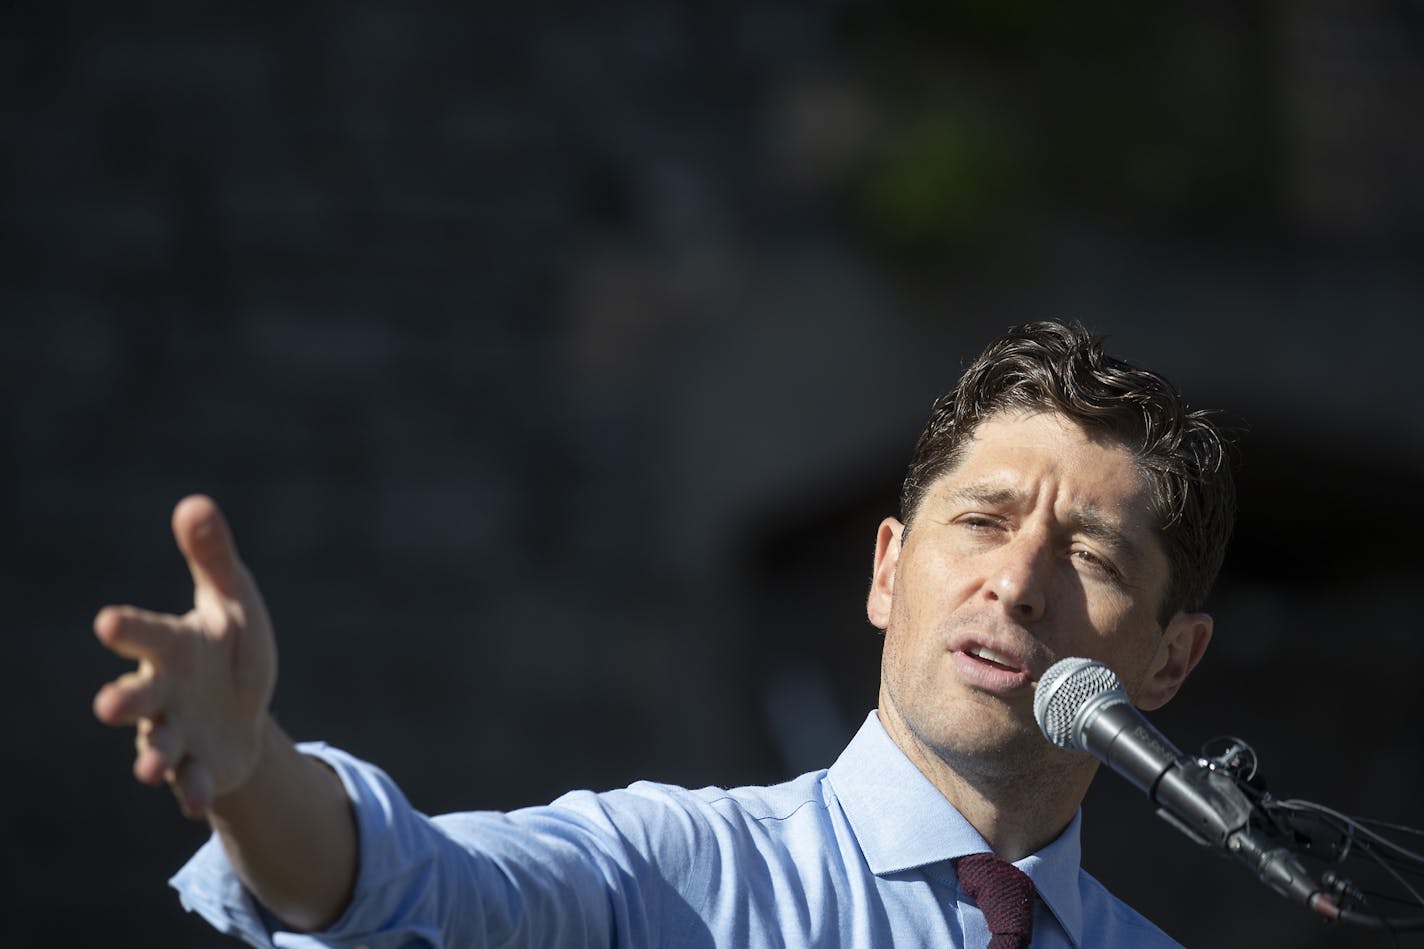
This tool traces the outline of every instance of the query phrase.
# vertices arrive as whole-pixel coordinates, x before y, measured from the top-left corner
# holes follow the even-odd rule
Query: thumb
[[[211,589],[224,597],[238,597],[242,587],[241,561],[226,521],[216,502],[201,494],[187,496],[176,505],[172,517],[173,533],[191,571],[195,587]]]
[[[190,757],[183,760],[170,779],[170,786],[178,800],[184,816],[196,820],[205,818],[212,806],[214,797],[214,783],[212,774],[206,766]]]

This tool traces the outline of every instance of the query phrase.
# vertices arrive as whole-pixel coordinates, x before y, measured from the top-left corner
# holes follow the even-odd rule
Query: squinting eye
[[[1091,551],[1083,549],[1077,549],[1070,552],[1072,557],[1094,568],[1112,576],[1116,576],[1117,572],[1111,563],[1098,556]]]

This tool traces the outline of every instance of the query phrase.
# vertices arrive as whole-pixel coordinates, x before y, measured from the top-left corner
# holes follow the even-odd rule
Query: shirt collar
[[[882,726],[874,710],[828,772],[828,780],[847,817],[873,874],[880,876],[991,850],[982,837],[902,752]],[[1039,851],[1014,864],[1031,878],[1046,907],[1055,915],[1076,946],[1081,943],[1082,911],[1079,883],[1081,815],[1079,811],[1059,837]]]

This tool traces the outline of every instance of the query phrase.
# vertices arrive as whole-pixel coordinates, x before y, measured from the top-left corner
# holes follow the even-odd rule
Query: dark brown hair
[[[1106,354],[1101,340],[1078,323],[1039,322],[1016,327],[989,345],[965,371],[953,389],[937,401],[914,450],[901,495],[901,516],[908,529],[928,486],[955,466],[979,424],[997,413],[1016,410],[1057,412],[1088,428],[1107,433],[1134,453],[1150,485],[1154,520],[1169,563],[1170,579],[1159,617],[1163,623],[1179,610],[1200,610],[1220,568],[1234,519],[1235,495],[1227,438],[1206,412],[1189,410],[1174,387],[1162,376]]]

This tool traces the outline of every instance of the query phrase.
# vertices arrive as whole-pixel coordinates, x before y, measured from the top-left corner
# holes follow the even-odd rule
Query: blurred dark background
[[[1356,813],[1424,825],[1418,576],[1424,563],[1424,449],[1420,250],[1424,240],[1424,9],[1418,2],[1133,4],[749,2],[599,5],[42,3],[0,3],[0,313],[3,317],[6,660],[3,840],[7,945],[231,945],[182,912],[164,882],[205,834],[130,776],[131,738],[92,721],[90,695],[126,667],[91,639],[91,615],[109,601],[183,611],[190,585],[166,527],[173,502],[196,489],[219,498],[266,593],[283,649],[277,713],[295,737],[321,737],[386,766],[422,810],[508,808],[645,777],[686,784],[768,783],[829,763],[875,701],[879,641],[862,614],[874,537],[929,405],[987,340],[1017,321],[1075,317],[1111,335],[1114,351],[1167,373],[1196,405],[1228,408],[1243,421],[1240,526],[1214,604],[1218,635],[1205,665],[1157,722],[1184,748],[1229,731],[1253,742],[1274,789]],[[1086,808],[1086,866],[1188,946],[1386,946],[1391,939],[1326,928],[1159,822],[1136,792],[1105,774]]]

